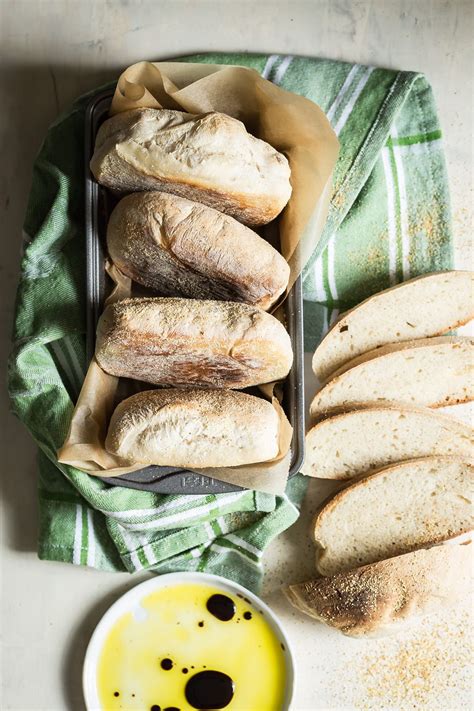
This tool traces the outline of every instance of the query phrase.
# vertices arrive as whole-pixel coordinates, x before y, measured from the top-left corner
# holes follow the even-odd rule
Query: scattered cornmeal
[[[462,607],[454,616],[452,610],[445,610],[438,621],[428,619],[397,637],[357,640],[339,656],[341,667],[333,668],[330,678],[326,677],[327,689],[335,708],[349,707],[361,711],[387,711],[395,709],[426,711],[452,711],[468,707],[471,696],[473,647],[469,632],[472,627],[472,616],[466,600],[466,608]],[[345,676],[344,685],[340,681],[342,672]]]

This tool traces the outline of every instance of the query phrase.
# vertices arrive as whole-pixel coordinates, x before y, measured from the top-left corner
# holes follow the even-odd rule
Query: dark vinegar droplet
[[[166,658],[161,661],[161,668],[168,671],[169,670],[171,670],[173,666],[173,663],[171,659],[167,658]]]
[[[150,711],[161,711],[161,707],[158,705],[152,705]]]
[[[280,644],[282,650],[285,651],[285,647],[283,643],[281,643],[281,646]]]
[[[234,682],[226,673],[212,670],[197,673],[190,678],[185,687],[185,695],[188,702],[193,708],[200,709],[223,709],[231,702],[234,694]]]
[[[181,710],[177,707],[167,707],[162,711],[179,711]]]
[[[204,628],[204,621],[200,621],[198,624],[198,626],[202,628],[203,626]]]
[[[249,611],[245,611],[247,612],[244,612],[243,616],[245,620],[249,620],[252,619],[252,613]]]
[[[236,610],[234,601],[226,595],[216,594],[209,598],[206,605],[209,612],[214,616],[221,621],[229,621],[234,617]]]
[[[119,696],[119,692],[117,691],[114,692],[114,697],[118,697]]]
[[[182,671],[183,674],[187,674],[189,670],[187,668],[183,668]]]

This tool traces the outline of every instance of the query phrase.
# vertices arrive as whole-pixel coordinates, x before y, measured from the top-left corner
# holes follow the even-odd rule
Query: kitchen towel
[[[148,569],[158,572],[198,570],[225,575],[256,591],[262,578],[262,553],[271,540],[295,521],[306,484],[300,475],[290,481],[284,497],[248,491],[217,495],[187,496],[160,495],[118,487],[57,462],[56,451],[63,442],[86,369],[85,340],[84,157],[83,152],[84,114],[92,94],[82,97],[51,126],[34,165],[32,187],[24,226],[25,238],[9,372],[10,393],[14,412],[25,424],[39,445],[40,558],[129,572]],[[182,60],[251,66],[268,79],[315,101],[327,112],[341,143],[327,226],[316,251],[304,271],[306,347],[311,350],[338,312],[376,291],[420,273],[449,268],[453,262],[447,181],[435,107],[428,81],[421,75],[318,59],[275,55],[203,55]]]

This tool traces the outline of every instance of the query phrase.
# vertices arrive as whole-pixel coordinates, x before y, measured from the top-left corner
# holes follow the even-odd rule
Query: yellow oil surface
[[[234,681],[235,689],[232,701],[225,707],[226,711],[279,711],[283,708],[286,680],[286,666],[281,643],[262,614],[241,597],[224,593],[235,602],[236,613],[231,621],[221,621],[207,611],[206,602],[212,594],[222,594],[222,590],[206,585],[188,583],[160,589],[143,598],[136,609],[123,615],[114,625],[105,641],[99,660],[97,672],[97,685],[101,708],[105,711],[114,711],[120,709],[143,711],[172,708],[182,711],[195,711],[185,698],[185,685],[192,675],[205,670],[215,670],[227,674]],[[168,671],[161,668],[162,659],[171,659],[174,666]],[[244,619],[245,612],[251,612],[251,619]]]

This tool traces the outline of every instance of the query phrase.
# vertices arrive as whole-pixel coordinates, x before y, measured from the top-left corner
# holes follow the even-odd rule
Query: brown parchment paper
[[[299,275],[320,238],[328,208],[333,168],[338,154],[338,141],[321,109],[306,98],[287,92],[265,80],[254,70],[243,67],[165,62],[155,63],[141,62],[128,68],[119,79],[111,107],[111,114],[140,107],[178,109],[193,113],[220,111],[242,120],[252,134],[265,140],[287,156],[291,169],[292,197],[278,221],[282,254],[290,265],[290,288]],[[137,390],[137,386],[104,373],[94,358],[89,367],[73,416],[67,438],[58,453],[59,460],[95,476],[116,477],[142,468],[143,464],[137,463],[133,465],[106,451],[104,445],[109,419],[117,403]],[[281,495],[285,489],[291,457],[292,429],[275,393],[274,383],[261,387],[261,392],[272,404],[279,416],[280,428],[279,453],[274,460],[251,465],[193,470],[232,484]],[[106,268],[116,284],[106,303],[129,297],[132,293],[132,282],[111,263]],[[139,389],[150,389],[149,384],[138,384]]]

